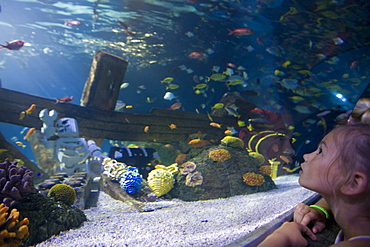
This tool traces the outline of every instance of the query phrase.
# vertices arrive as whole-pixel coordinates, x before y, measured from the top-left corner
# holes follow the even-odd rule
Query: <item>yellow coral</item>
[[[221,143],[226,146],[239,148],[243,148],[244,146],[244,141],[237,137],[231,136],[227,136],[225,137],[221,140]]]
[[[251,172],[249,172],[242,175],[243,180],[247,185],[252,186],[261,186],[265,181],[264,177],[262,175]]]
[[[224,149],[216,149],[218,150],[214,150],[210,152],[209,153],[209,158],[210,158],[215,161],[219,162],[223,162],[231,158],[231,156],[228,150]]]
[[[157,197],[159,197],[163,195],[168,193],[173,187],[174,181],[174,175],[178,172],[178,168],[176,163],[173,164],[169,166],[159,165],[155,165],[155,169],[149,172],[147,180],[148,180],[148,185]]]
[[[76,193],[74,189],[70,185],[64,184],[54,184],[56,185],[52,186],[48,193],[48,196],[53,198],[57,201],[60,201],[64,203],[69,206],[72,206],[74,203],[76,199]]]
[[[275,179],[277,176],[279,166],[281,162],[280,161],[276,161],[276,158],[274,158],[267,161],[270,163],[271,167],[271,173],[270,175],[272,179]]]
[[[3,203],[0,206],[0,230],[0,245],[2,247],[16,247],[21,245],[21,239],[27,238],[29,236],[28,227],[29,222],[28,218],[24,218],[23,220],[19,221],[19,213],[16,209],[12,209],[8,217],[8,211],[9,207],[5,207]]]

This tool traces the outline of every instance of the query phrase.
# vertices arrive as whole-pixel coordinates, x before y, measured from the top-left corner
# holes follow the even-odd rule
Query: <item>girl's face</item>
[[[300,173],[299,183],[304,187],[317,192],[323,195],[330,193],[332,193],[335,179],[339,177],[339,173],[337,164],[332,164],[335,158],[338,151],[333,141],[333,133],[328,133],[330,134],[326,135],[319,145],[317,150],[309,154],[305,154],[304,157],[305,162],[300,165],[302,169]]]

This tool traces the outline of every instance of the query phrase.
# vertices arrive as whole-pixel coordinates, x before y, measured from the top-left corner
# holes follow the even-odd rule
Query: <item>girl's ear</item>
[[[357,173],[354,173],[348,183],[341,188],[341,192],[346,195],[355,195],[360,194],[365,191],[368,187],[368,178],[364,173],[360,172],[355,172]]]

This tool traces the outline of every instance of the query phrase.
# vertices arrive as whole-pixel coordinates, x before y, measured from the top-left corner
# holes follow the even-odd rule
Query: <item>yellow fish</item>
[[[208,82],[209,81],[211,80],[216,81],[220,81],[226,78],[226,75],[218,73],[214,74],[213,74],[209,77],[207,77]]]
[[[224,107],[224,103],[216,103],[215,105],[210,108],[214,109],[219,109]]]
[[[227,86],[231,86],[229,85],[233,86],[241,84],[243,81],[241,80],[232,80],[234,81],[229,81],[231,82],[227,83]]]
[[[163,83],[169,83],[173,81],[175,79],[171,77],[167,77],[165,78],[160,82]]]
[[[282,66],[286,68],[287,67],[292,63],[289,61],[287,61],[283,63]]]
[[[208,85],[204,83],[199,83],[201,84],[197,84],[197,85],[192,88],[194,89],[203,89],[207,87]]]
[[[241,127],[245,127],[246,125],[245,121],[239,120],[238,122],[238,126]]]
[[[0,154],[4,153],[2,152],[7,152],[9,150],[5,149],[0,149]]]
[[[173,90],[179,88],[179,85],[175,84],[170,84],[165,88],[168,89],[172,89]]]

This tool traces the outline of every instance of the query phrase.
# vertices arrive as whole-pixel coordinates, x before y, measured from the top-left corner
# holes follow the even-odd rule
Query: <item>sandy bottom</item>
[[[278,189],[267,192],[221,199],[193,202],[186,202],[179,200],[164,201],[151,203],[147,203],[147,212],[137,212],[123,202],[115,200],[103,192],[99,194],[98,206],[84,211],[88,219],[80,228],[63,232],[36,246],[36,247],[51,246],[55,247],[90,246],[102,247],[115,246],[138,246],[142,247],[151,246],[221,246],[227,245],[269,222],[296,206],[296,204],[305,200],[315,193],[303,188],[298,183],[298,175],[278,177],[275,181]]]

